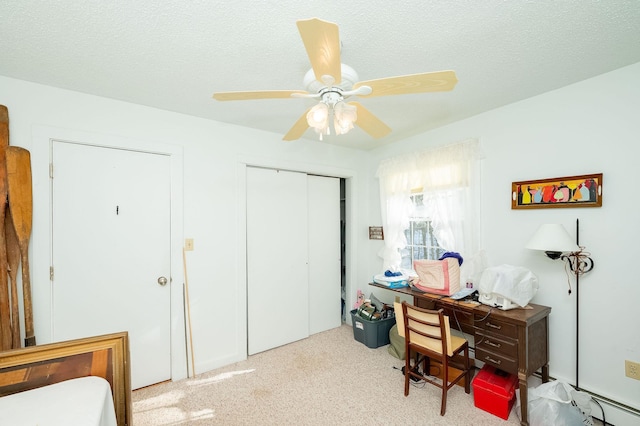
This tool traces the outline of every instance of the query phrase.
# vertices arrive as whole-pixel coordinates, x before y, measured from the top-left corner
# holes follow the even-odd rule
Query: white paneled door
[[[304,173],[247,167],[247,271],[248,351],[250,355],[308,337],[311,334],[340,326],[341,322],[340,256],[340,228],[339,179],[313,176]]]
[[[53,338],[59,341],[121,331],[129,331],[131,362],[132,389],[171,379],[170,316],[170,158],[165,155],[55,141],[52,145],[53,172],[52,193]]]

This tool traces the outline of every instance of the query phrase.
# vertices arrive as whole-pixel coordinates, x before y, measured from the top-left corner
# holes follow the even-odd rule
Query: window
[[[382,224],[384,228],[384,248],[378,253],[383,260],[383,270],[411,266],[412,260],[422,257],[438,259],[443,251],[454,251],[466,256],[472,256],[479,251],[480,202],[480,163],[481,153],[476,138],[450,144],[385,159],[380,162],[376,175],[380,180],[380,193]],[[419,193],[413,192],[415,188],[421,188]]]
[[[409,219],[409,227],[403,231],[406,238],[407,244],[405,248],[400,250],[401,254],[401,268],[406,269],[413,269],[413,260],[420,259],[439,259],[446,250],[440,246],[434,234],[433,226],[425,207],[423,194],[415,194],[410,197],[414,208],[414,214]]]

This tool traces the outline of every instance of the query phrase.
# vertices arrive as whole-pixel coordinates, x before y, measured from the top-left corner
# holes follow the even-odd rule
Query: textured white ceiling
[[[640,0],[539,0],[486,0],[475,2],[466,0],[356,1],[268,1],[148,0],[1,0],[0,5],[0,75],[131,102],[200,117],[285,134],[307,107],[309,100],[291,99],[220,102],[211,99],[213,92],[239,90],[303,89],[302,78],[310,66],[295,21],[315,17],[339,24],[342,45],[342,61],[356,69],[361,80],[441,70],[456,70],[459,81],[454,91],[360,99],[363,104],[394,130],[386,138],[375,140],[358,128],[344,136],[325,138],[325,143],[337,143],[360,149],[368,149],[613,70],[640,61]],[[311,129],[304,137],[318,140]]]

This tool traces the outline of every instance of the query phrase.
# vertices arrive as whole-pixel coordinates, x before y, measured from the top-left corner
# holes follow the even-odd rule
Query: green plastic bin
[[[370,348],[375,348],[389,344],[390,342],[389,334],[390,330],[396,322],[395,317],[372,321],[363,318],[357,315],[357,310],[355,309],[351,311],[354,339],[362,343]]]

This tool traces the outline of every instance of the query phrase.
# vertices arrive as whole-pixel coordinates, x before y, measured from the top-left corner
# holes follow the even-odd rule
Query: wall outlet
[[[630,378],[638,380],[640,380],[640,363],[631,361],[629,360],[625,360],[625,375]]]
[[[193,251],[194,249],[194,240],[191,238],[187,238],[186,240],[185,238],[185,243],[184,247],[185,251]]]

